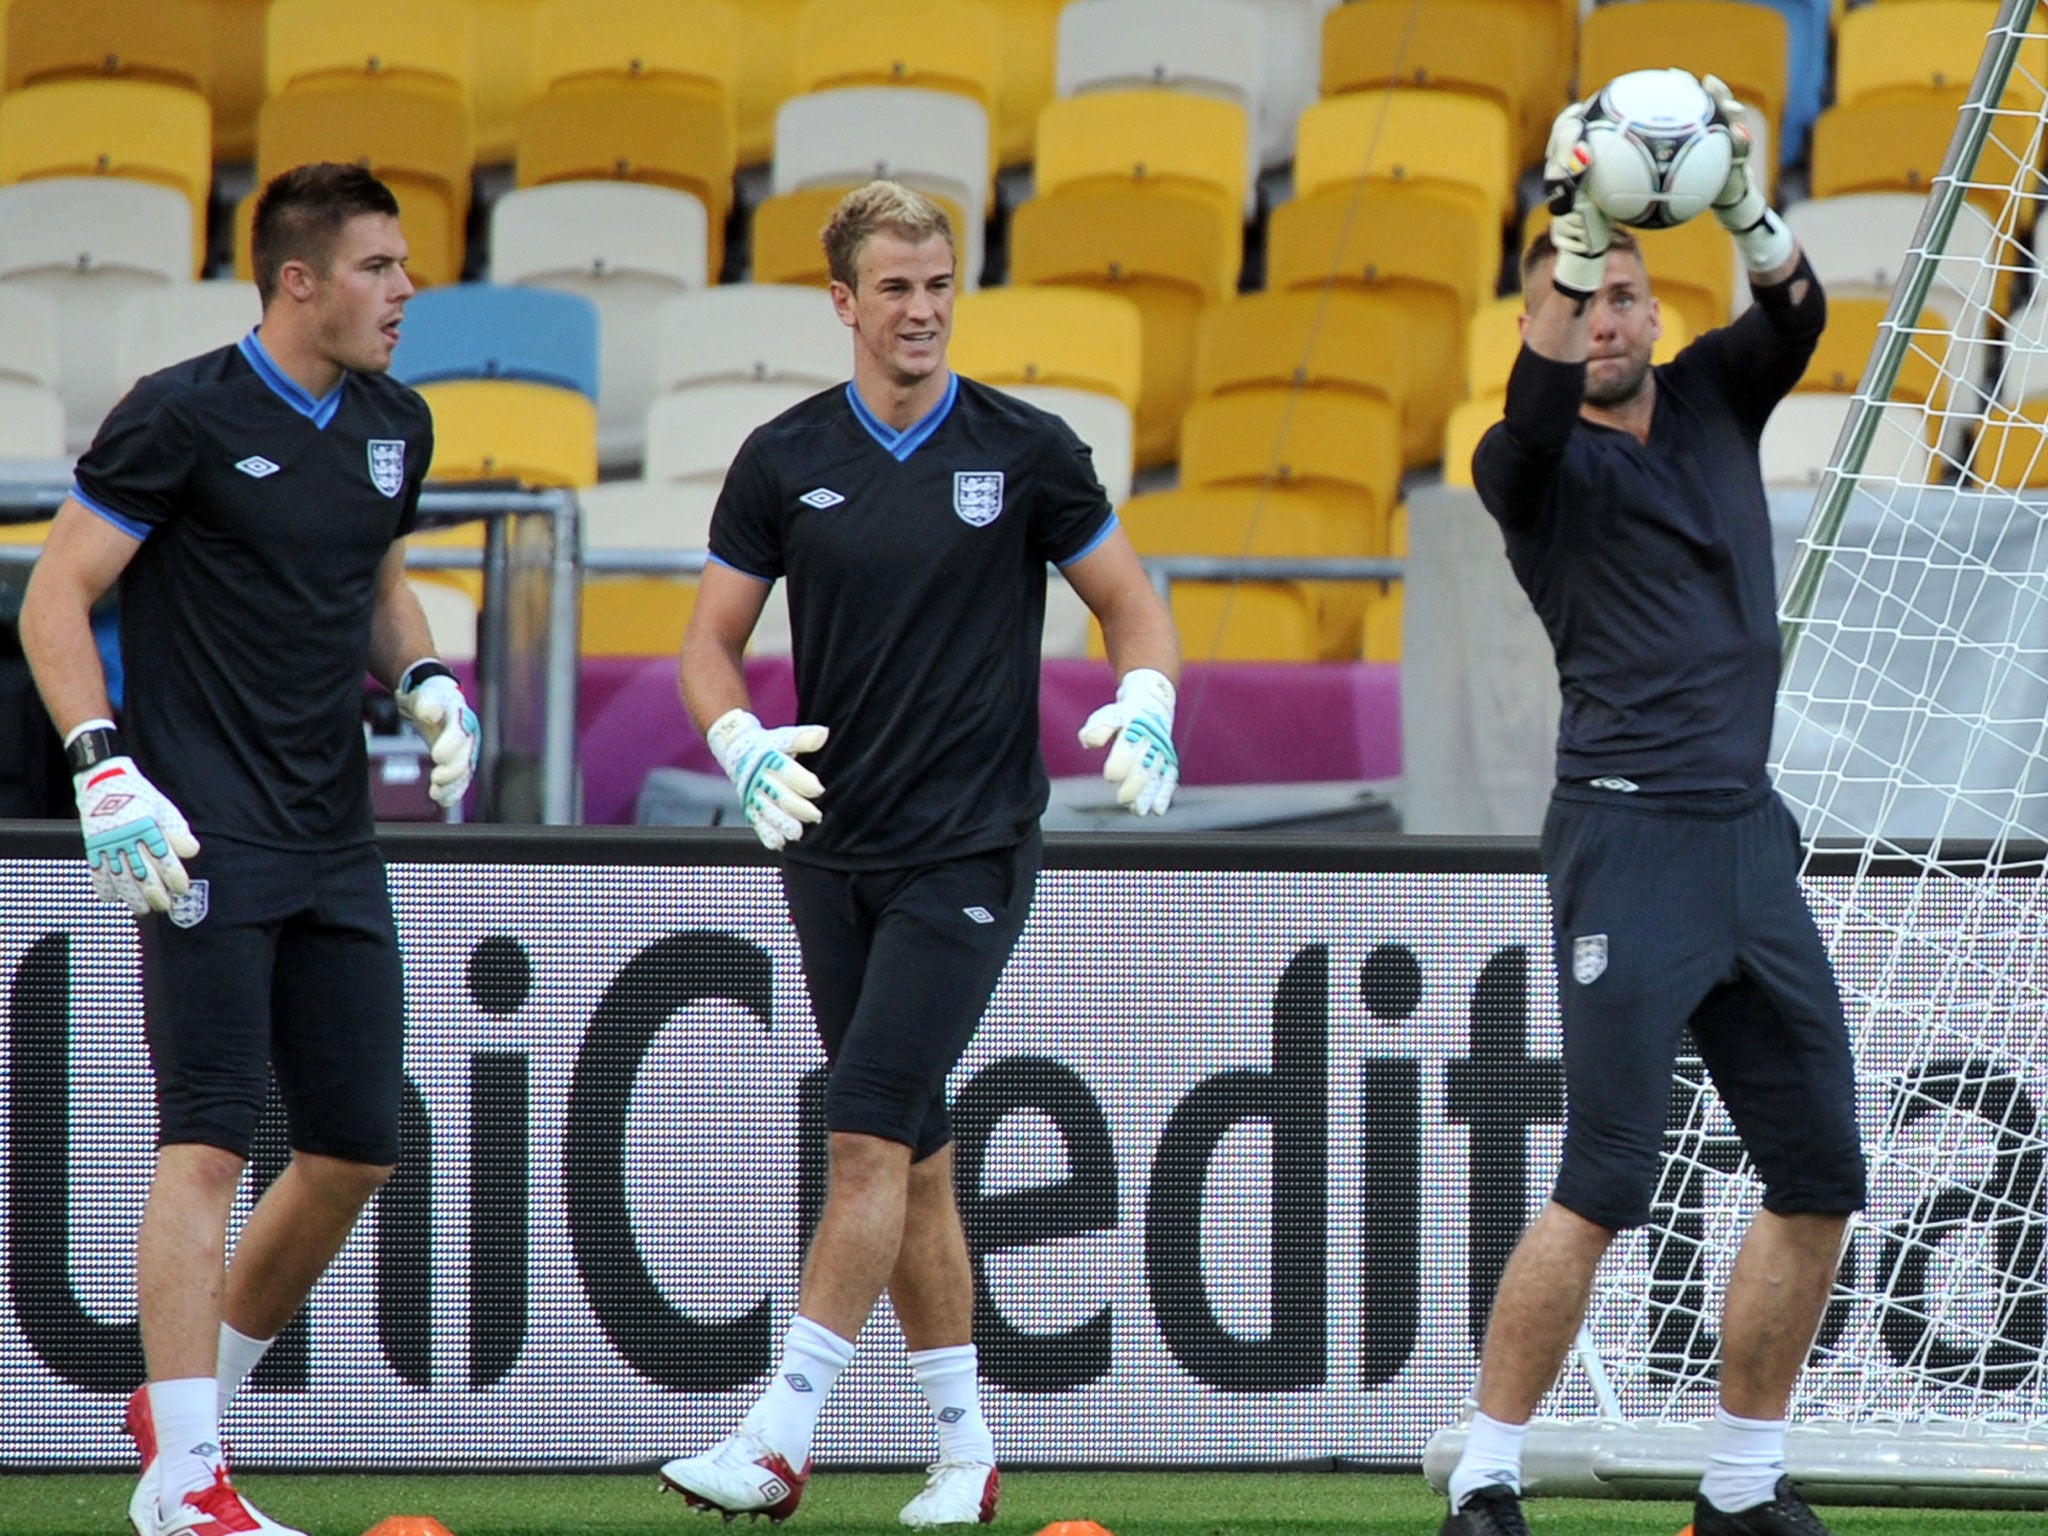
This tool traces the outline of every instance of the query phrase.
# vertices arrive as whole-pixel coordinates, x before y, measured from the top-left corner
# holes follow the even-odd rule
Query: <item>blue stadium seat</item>
[[[409,301],[391,372],[400,381],[413,386],[451,380],[496,379],[544,384],[573,390],[594,401],[598,394],[599,368],[598,314],[594,305],[583,296],[527,287],[463,284],[425,290]]]

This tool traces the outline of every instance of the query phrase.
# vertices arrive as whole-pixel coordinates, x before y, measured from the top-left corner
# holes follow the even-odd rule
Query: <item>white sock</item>
[[[218,1430],[218,1386],[213,1377],[201,1377],[152,1382],[146,1387],[158,1451],[161,1507],[173,1510],[186,1494],[209,1486],[222,1463]]]
[[[786,1334],[782,1357],[770,1386],[745,1417],[743,1425],[786,1459],[792,1469],[801,1475],[807,1463],[818,1414],[843,1369],[853,1359],[855,1345],[800,1314],[794,1318]]]
[[[275,1339],[252,1339],[223,1321],[220,1330],[217,1357],[218,1413],[223,1421],[238,1391]]]
[[[1519,1493],[1521,1453],[1528,1424],[1507,1424],[1476,1411],[1471,1418],[1464,1448],[1448,1484],[1451,1511],[1456,1512],[1476,1490],[1492,1485],[1505,1484]]]
[[[971,1344],[909,1353],[908,1358],[915,1379],[935,1415],[940,1460],[994,1465],[993,1436],[980,1409],[978,1386],[978,1355],[975,1345]]]
[[[1717,1406],[1710,1437],[1708,1461],[1700,1489],[1701,1495],[1719,1511],[1734,1514],[1767,1503],[1773,1498],[1778,1479],[1785,1474],[1784,1450],[1787,1423],[1783,1419],[1766,1421],[1740,1418]]]

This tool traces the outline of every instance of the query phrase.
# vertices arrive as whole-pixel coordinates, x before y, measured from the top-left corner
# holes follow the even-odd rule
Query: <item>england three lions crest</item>
[[[389,498],[397,496],[403,487],[405,478],[405,454],[406,444],[404,440],[373,440],[368,441],[367,447],[369,472],[373,483],[380,493]]]
[[[956,471],[954,478],[954,510],[963,521],[974,527],[986,526],[1000,515],[1003,505],[1004,474],[1000,471],[978,472]]]

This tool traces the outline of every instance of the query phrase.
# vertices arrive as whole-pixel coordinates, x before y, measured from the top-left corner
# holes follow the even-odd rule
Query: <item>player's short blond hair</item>
[[[831,278],[851,289],[856,287],[858,255],[865,240],[878,233],[886,233],[918,246],[935,236],[943,236],[958,262],[958,248],[949,217],[934,200],[920,192],[890,180],[874,180],[847,193],[835,207],[820,234]]]
[[[1530,241],[1519,263],[1526,307],[1533,306],[1536,276],[1545,265],[1556,260],[1557,249],[1547,226]],[[1647,266],[1639,243],[1627,229],[1617,226],[1610,230],[1609,254],[1620,253],[1631,255],[1643,266],[1647,278]]]

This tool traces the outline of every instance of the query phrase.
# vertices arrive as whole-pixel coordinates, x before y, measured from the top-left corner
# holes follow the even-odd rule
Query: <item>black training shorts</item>
[[[830,1131],[863,1133],[909,1145],[917,1162],[939,1151],[952,1140],[944,1086],[975,1031],[1026,920],[1043,850],[1036,830],[1022,844],[913,868],[849,872],[785,862],[782,879],[829,1068],[825,1115]]]
[[[289,1144],[298,1151],[380,1166],[398,1161],[403,1031],[401,965],[382,858],[374,845],[319,851],[280,851],[208,835],[198,856],[185,862],[194,887],[171,913],[140,918],[147,1039],[155,1076],[159,1144],[201,1143],[247,1157],[272,1071],[287,1113]]]
[[[1854,1071],[1838,988],[1797,877],[1800,854],[1797,824],[1769,785],[1730,796],[1650,796],[1560,784],[1548,811],[1541,848],[1552,901],[1567,1090],[1567,1130],[1554,1196],[1558,1203],[1610,1231],[1641,1225],[1648,1217],[1669,1115],[1671,1074],[1687,1027],[1765,1187],[1763,1206],[1776,1213],[1849,1213],[1864,1203],[1864,1172],[1855,1113]]]

